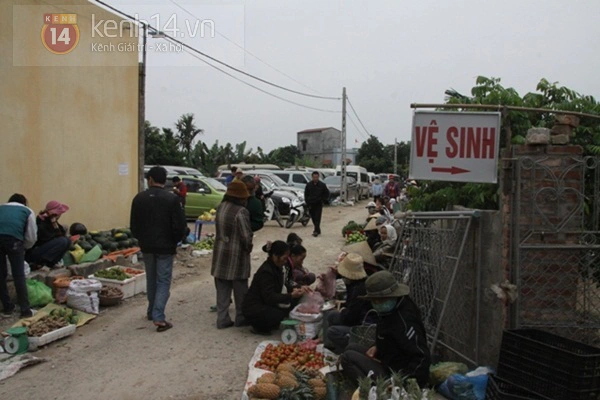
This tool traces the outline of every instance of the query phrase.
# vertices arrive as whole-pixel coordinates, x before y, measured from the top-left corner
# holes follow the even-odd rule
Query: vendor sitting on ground
[[[388,271],[379,271],[368,278],[365,283],[367,295],[362,297],[370,301],[378,316],[376,330],[376,344],[368,348],[358,344],[350,344],[340,357],[344,375],[356,384],[359,379],[368,375],[369,371],[373,371],[373,379],[380,377],[389,377],[392,372],[398,372],[405,376],[416,379],[421,388],[428,384],[431,359],[427,343],[426,332],[417,307],[409,296],[409,290],[408,286],[398,283],[393,274]]]
[[[364,319],[372,308],[370,302],[358,297],[366,294],[365,283],[367,275],[363,266],[363,258],[359,255],[355,253],[349,253],[343,259],[337,268],[337,272],[342,278],[346,287],[346,298],[345,307],[338,311],[331,311],[327,316],[327,321],[328,327],[324,343],[327,348],[337,354],[341,354],[346,348],[348,344],[350,335],[351,327],[365,323],[373,323],[376,321]]]
[[[293,233],[288,234],[286,241],[287,244],[291,247],[292,247],[295,245],[302,245],[303,241],[303,239],[299,237],[296,233],[292,232]]]
[[[62,214],[69,210],[68,206],[57,201],[53,200],[48,202],[44,210],[40,211],[36,219],[37,227],[37,240],[35,244],[26,254],[26,261],[30,264],[32,271],[45,265],[53,269],[71,247],[71,241],[66,235],[66,229],[58,221]]]
[[[393,253],[395,249],[397,240],[397,231],[392,225],[388,224],[380,227],[379,230],[381,241],[375,248],[373,253],[377,262],[382,265],[386,266],[387,262],[389,258],[386,254]]]
[[[364,233],[367,238],[367,242],[372,251],[381,241],[380,235],[377,227],[376,222],[377,218],[371,218],[363,229]]]
[[[298,302],[301,296],[312,291],[309,287],[305,286],[294,288],[289,284],[290,280],[284,274],[284,267],[290,253],[288,244],[280,240],[272,242],[268,249],[268,257],[254,275],[252,282],[243,302],[242,311],[246,320],[252,327],[252,332],[259,334],[269,334],[273,330],[278,328],[282,320],[288,316],[289,312]]]
[[[303,262],[306,257],[307,253],[306,249],[300,244],[296,244],[291,246],[289,255],[287,265],[291,274],[291,278],[293,287],[309,286],[315,282],[316,278],[315,274],[310,272],[303,266]]]

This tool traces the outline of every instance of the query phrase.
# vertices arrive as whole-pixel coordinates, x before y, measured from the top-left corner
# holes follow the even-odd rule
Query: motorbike
[[[276,220],[280,227],[284,226],[283,220],[279,211],[279,209],[272,198],[274,191],[270,191],[264,195],[265,206],[264,219],[265,224],[267,221]]]
[[[306,204],[302,199],[297,198],[292,200],[291,204],[290,213],[289,217],[285,225],[286,228],[290,228],[298,221],[304,226],[306,226],[310,220],[310,216],[308,208]]]

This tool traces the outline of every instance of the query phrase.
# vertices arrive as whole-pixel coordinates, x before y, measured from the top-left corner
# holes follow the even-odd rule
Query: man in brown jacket
[[[211,274],[214,278],[216,290],[217,310],[217,329],[224,329],[234,325],[229,314],[229,308],[232,290],[236,309],[235,326],[241,326],[246,325],[242,312],[242,303],[248,290],[248,280],[250,276],[252,243],[253,233],[250,226],[250,215],[246,207],[247,200],[250,195],[244,183],[236,180],[231,182],[228,186],[222,202],[217,209],[215,222],[216,234],[212,262]]]

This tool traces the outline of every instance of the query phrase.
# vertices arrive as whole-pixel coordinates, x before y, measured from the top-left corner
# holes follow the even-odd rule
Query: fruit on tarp
[[[71,236],[76,235],[86,235],[88,232],[86,227],[84,224],[76,222],[71,225],[69,229],[69,233]]]
[[[252,386],[248,389],[248,393],[251,397],[258,398],[274,400],[278,398],[281,391],[280,387],[274,384],[270,383],[259,383]]]

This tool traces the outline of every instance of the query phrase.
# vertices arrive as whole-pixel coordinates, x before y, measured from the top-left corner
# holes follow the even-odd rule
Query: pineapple
[[[257,379],[257,383],[274,383],[276,378],[276,375],[272,373],[266,373]]]
[[[274,400],[278,398],[281,392],[280,387],[274,384],[268,383],[258,383],[248,388],[248,395],[252,397],[271,400]]]

